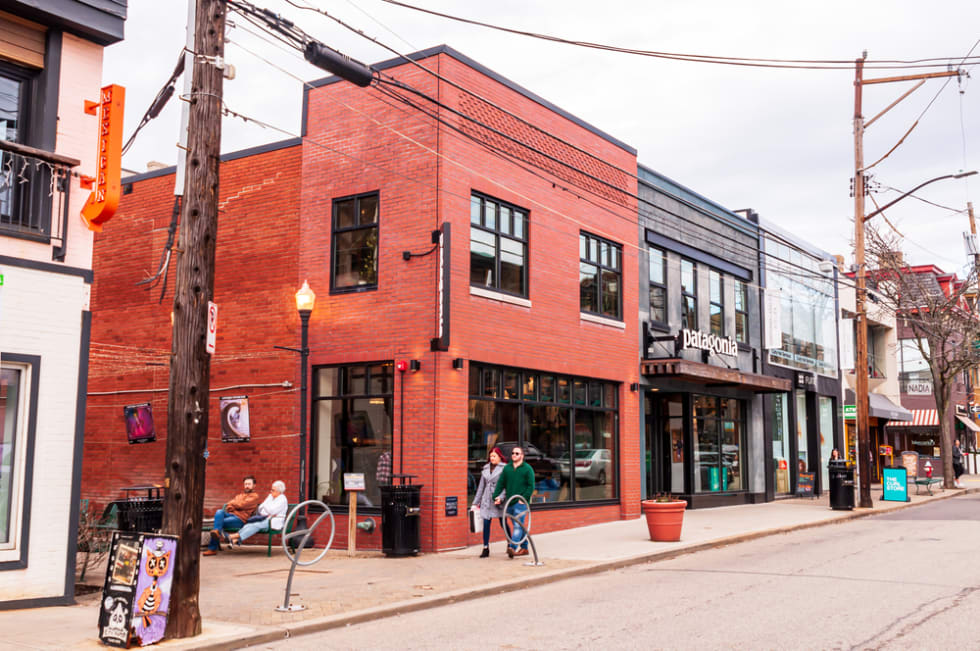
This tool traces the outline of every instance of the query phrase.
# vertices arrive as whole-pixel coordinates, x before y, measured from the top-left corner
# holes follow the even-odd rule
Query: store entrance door
[[[685,453],[683,423],[684,402],[682,394],[670,394],[664,395],[653,392],[647,394],[646,407],[646,439],[647,461],[646,465],[648,497],[666,493],[678,495],[684,492],[684,465]]]

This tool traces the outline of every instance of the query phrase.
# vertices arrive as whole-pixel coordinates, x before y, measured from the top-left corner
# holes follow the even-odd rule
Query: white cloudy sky
[[[633,56],[546,42],[449,21],[375,0],[294,0],[323,8],[391,47],[405,53],[445,43],[638,149],[639,161],[730,209],[748,208],[832,253],[851,254],[853,202],[848,193],[853,169],[853,70],[787,70],[703,64]],[[980,41],[980,2],[901,0],[794,2],[759,0],[753,2],[648,0],[454,2],[450,0],[409,0],[422,7],[529,31],[640,49],[725,56],[791,59],[854,60],[866,49],[871,60],[905,60],[942,57],[958,62]],[[873,161],[890,149],[935,98],[906,142],[872,172],[881,184],[906,191],[930,178],[980,168],[980,66],[969,67],[975,79],[931,80],[871,127],[866,137],[865,161]],[[185,0],[131,0],[125,41],[105,50],[104,82],[127,86],[127,136],[171,71],[184,40]],[[237,27],[229,27],[226,56],[237,67],[237,78],[224,84],[228,107],[298,135],[303,81],[327,74]],[[968,228],[967,215],[907,198],[886,214],[906,237],[905,250],[912,260],[956,271],[966,263],[961,233]],[[281,0],[255,0],[255,4],[280,12],[319,40],[369,64],[391,58],[390,52],[318,14],[293,8]],[[148,161],[176,162],[177,101],[143,131],[123,162],[126,168],[142,171]],[[970,179],[939,181],[916,195],[959,211],[971,200],[980,211],[980,174]],[[222,150],[227,152],[283,139],[287,135],[228,117],[223,121]],[[864,115],[870,119],[912,84],[866,86]],[[868,70],[866,78],[908,74],[924,70]],[[883,188],[876,198],[881,205],[899,195]],[[230,21],[256,31],[233,13]]]

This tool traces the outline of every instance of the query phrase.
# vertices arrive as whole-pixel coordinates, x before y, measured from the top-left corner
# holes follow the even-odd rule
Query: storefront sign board
[[[685,329],[681,331],[681,338],[682,348],[687,349],[691,348],[709,351],[716,354],[730,356],[737,356],[738,352],[738,345],[735,339],[730,337],[726,339],[713,334],[709,334],[699,331]]]
[[[902,465],[906,468],[907,476],[912,478],[916,478],[918,473],[918,466],[919,454],[914,451],[903,451],[901,454]]]
[[[856,419],[856,405],[843,405],[843,417],[846,419]]]
[[[893,501],[906,502],[910,501],[908,494],[908,483],[907,470],[903,465],[899,467],[886,467],[882,469],[883,489],[882,501]]]
[[[797,485],[797,495],[813,497],[815,489],[815,473],[807,472],[800,472],[798,476]]]

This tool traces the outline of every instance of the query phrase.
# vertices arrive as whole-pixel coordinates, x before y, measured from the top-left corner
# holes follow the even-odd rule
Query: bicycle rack
[[[534,560],[523,563],[528,566],[543,566],[544,562],[540,561],[536,549],[533,539],[530,534],[531,513],[529,502],[520,494],[509,497],[504,507],[505,521],[509,519],[512,523],[511,527],[504,526],[506,540],[515,546],[521,545],[525,540],[529,543],[532,550]],[[525,517],[525,522],[521,523],[516,516],[512,515],[508,512],[511,504],[514,500],[518,500],[522,502],[526,505],[527,509],[524,513]],[[519,540],[515,540],[511,537],[511,533],[515,525],[520,526],[524,532],[524,536]]]
[[[290,592],[296,566],[309,566],[319,562],[329,550],[335,534],[335,523],[332,513],[327,505],[317,500],[307,500],[294,507],[287,516],[283,526],[283,531],[289,531],[290,524],[298,513],[305,507],[304,518],[308,523],[309,505],[315,505],[323,511],[313,524],[307,528],[294,531],[282,535],[282,546],[286,555],[292,562],[286,585],[283,603],[274,609],[279,612],[293,612],[305,610],[306,607],[301,604],[289,604]],[[329,520],[330,526],[330,534],[326,545],[316,557],[311,560],[301,561],[300,556],[314,532],[324,520]],[[293,552],[290,548],[290,541],[303,536]]]

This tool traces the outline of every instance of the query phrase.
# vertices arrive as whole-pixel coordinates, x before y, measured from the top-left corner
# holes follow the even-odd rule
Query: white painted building
[[[0,609],[73,603],[90,324],[89,297],[92,280],[93,235],[79,215],[89,193],[80,186],[79,175],[95,176],[98,117],[85,112],[85,100],[98,101],[102,78],[102,48],[122,39],[127,0],[13,0],[4,2],[0,17],[0,298]]]

